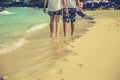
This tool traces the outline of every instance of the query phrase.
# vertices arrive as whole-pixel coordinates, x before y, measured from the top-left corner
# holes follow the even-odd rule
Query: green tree
[[[43,7],[44,0],[30,0],[29,3],[31,6],[36,7]]]
[[[11,3],[13,1],[11,0],[0,0],[0,6],[6,6],[6,5]]]
[[[3,5],[5,1],[6,0],[0,0],[0,6],[4,6]]]

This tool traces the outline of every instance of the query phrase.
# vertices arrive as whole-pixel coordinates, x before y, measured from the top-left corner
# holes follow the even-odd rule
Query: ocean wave
[[[13,51],[14,50],[15,50],[21,46],[22,46],[26,43],[29,42],[25,39],[21,39],[17,41],[8,45],[2,45],[2,48],[0,50],[0,54],[9,53]]]
[[[14,14],[14,13],[7,11],[4,11],[0,12],[0,14],[6,15],[13,14]]]
[[[30,42],[24,38],[20,38],[19,40],[13,42],[3,43],[5,44],[0,44],[0,55],[3,54],[12,52],[12,51],[17,49],[21,46],[23,46],[26,42]],[[28,30],[26,32],[28,33],[33,32],[37,30],[41,29],[49,24],[45,23],[44,23],[42,24],[36,25],[32,27]]]
[[[45,23],[44,23],[42,24],[36,25],[31,28],[28,30],[27,29],[27,33],[33,32],[37,30],[41,29],[49,24]]]
[[[5,10],[5,11],[0,12],[0,14],[9,14],[10,12]]]

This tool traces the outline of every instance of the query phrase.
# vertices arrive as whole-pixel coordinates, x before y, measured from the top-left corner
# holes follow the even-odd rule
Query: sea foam
[[[5,11],[0,12],[0,14],[9,14],[10,12],[5,10]]]
[[[22,46],[26,43],[29,42],[25,39],[21,39],[17,41],[8,45],[3,45],[3,46],[0,50],[0,54],[9,53],[14,50],[15,50],[21,46]]]
[[[35,31],[43,28],[44,27],[48,25],[47,23],[43,23],[43,24],[36,25],[31,28],[28,30],[27,29],[27,33]]]
[[[4,44],[6,45],[2,44],[0,45],[1,49],[0,47],[0,55],[5,53],[9,53],[13,51],[14,50],[18,49],[19,47],[24,45],[26,43],[30,41],[28,41],[24,38],[21,39],[19,39],[19,40],[12,43]],[[28,30],[26,32],[28,33],[33,32],[37,30],[41,29],[49,24],[45,23],[44,23],[42,24],[36,25],[32,27]]]

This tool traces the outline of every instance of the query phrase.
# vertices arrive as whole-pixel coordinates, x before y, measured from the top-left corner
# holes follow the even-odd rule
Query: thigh
[[[56,16],[57,15],[62,15],[62,10],[59,10],[54,12]]]
[[[53,22],[54,22],[54,16],[50,16],[50,21]]]
[[[55,15],[55,20],[56,22],[60,22],[60,15]]]
[[[76,20],[76,9],[75,8],[71,8],[70,10],[69,8],[69,12],[70,16],[69,14],[70,20],[71,22],[75,22]]]
[[[54,16],[55,14],[55,12],[53,11],[48,11],[49,16]]]
[[[63,22],[69,22],[69,16],[63,8]]]
[[[48,11],[48,13],[50,16],[61,15],[62,15],[62,10],[57,10],[59,11]]]

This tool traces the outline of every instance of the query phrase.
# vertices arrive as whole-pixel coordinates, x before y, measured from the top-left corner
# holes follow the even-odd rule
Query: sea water
[[[42,28],[48,25],[49,19],[49,18],[48,14],[43,13],[42,9],[25,8],[24,8],[7,8],[5,9],[11,13],[7,14],[0,14],[0,54],[7,53],[12,51],[20,46],[24,45],[27,41],[26,38],[26,36],[27,38],[26,33],[34,32],[34,31]]]

